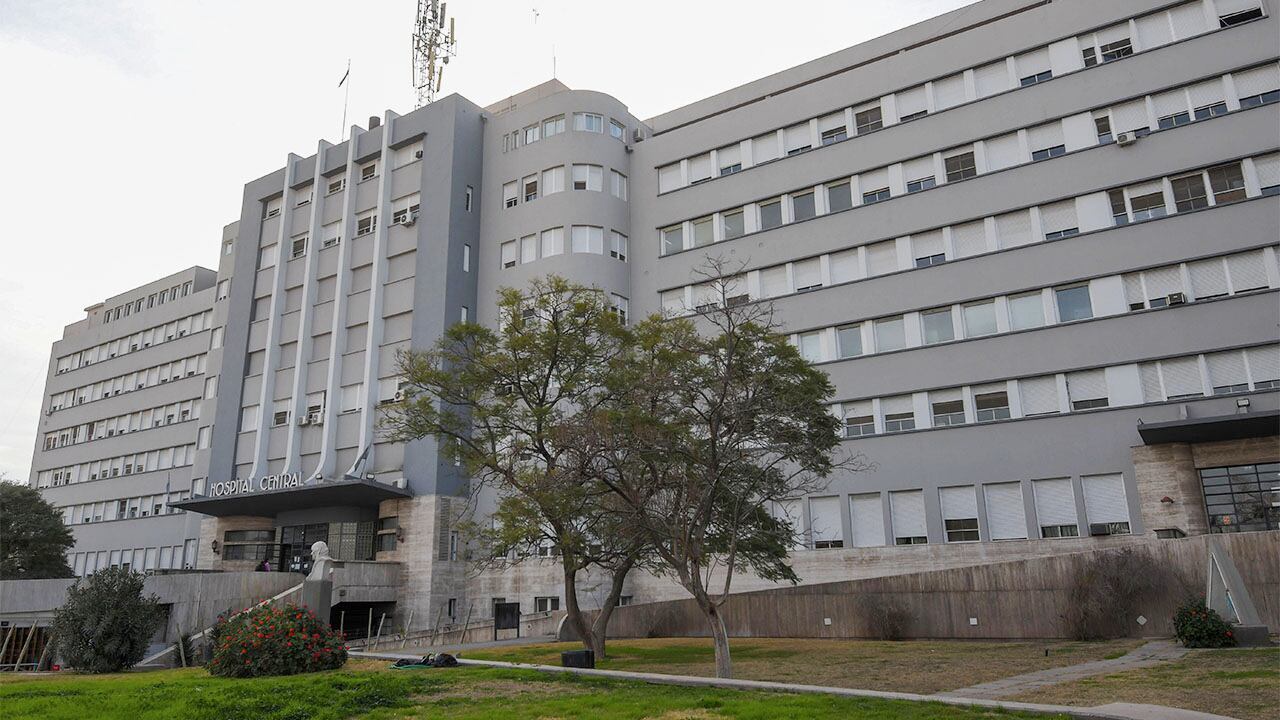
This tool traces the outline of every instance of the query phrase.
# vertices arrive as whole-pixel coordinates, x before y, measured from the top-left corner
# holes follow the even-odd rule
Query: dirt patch
[[[656,716],[648,716],[654,720],[719,720],[727,716],[704,709],[693,709],[689,710],[672,710]]]
[[[427,695],[420,695],[413,698],[415,702],[428,703],[461,699],[466,700],[519,697],[524,696],[538,697],[576,695],[585,693],[589,690],[562,683],[521,681],[502,679],[485,679],[483,680],[455,680],[440,692]]]

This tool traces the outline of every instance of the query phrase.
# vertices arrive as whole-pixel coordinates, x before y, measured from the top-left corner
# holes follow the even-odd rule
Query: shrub
[[[229,618],[220,617],[214,632],[215,641],[213,659],[207,666],[211,674],[228,677],[251,677],[295,674],[334,669],[342,666],[347,660],[347,651],[340,634],[306,608],[290,604],[283,608],[268,606],[258,607]]]
[[[76,581],[68,590],[66,603],[55,611],[53,631],[57,639],[57,651],[67,665],[77,669],[95,673],[117,672],[132,666],[143,658],[153,635],[163,621],[163,615],[154,596],[142,597],[144,575],[120,567],[112,567],[99,570],[89,577]]]
[[[192,635],[188,633],[180,636],[173,644],[173,649],[170,654],[171,663],[174,668],[183,667],[183,661],[189,667],[202,664],[201,658],[197,657],[198,649]]]
[[[1208,608],[1203,600],[1197,599],[1185,603],[1177,609],[1173,621],[1176,636],[1187,648],[1216,648],[1233,646],[1237,643],[1230,625],[1215,610]]]
[[[863,606],[871,633],[876,637],[882,640],[899,640],[905,636],[907,627],[911,619],[910,612],[898,601],[882,595],[873,595],[866,600]]]
[[[1154,566],[1147,557],[1130,548],[1120,550],[1099,552],[1079,567],[1071,581],[1068,591],[1068,607],[1064,617],[1069,634],[1073,639],[1086,640],[1128,636],[1141,601],[1169,583],[1165,571]]]

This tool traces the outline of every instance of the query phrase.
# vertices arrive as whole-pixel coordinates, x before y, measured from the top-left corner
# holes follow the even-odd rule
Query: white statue
[[[316,541],[311,547],[312,568],[306,579],[310,581],[319,581],[328,580],[333,572],[334,562],[325,541]]]

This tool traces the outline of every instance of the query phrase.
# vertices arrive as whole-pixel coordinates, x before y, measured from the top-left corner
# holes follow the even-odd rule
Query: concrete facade
[[[396,351],[428,348],[459,319],[496,325],[496,292],[553,273],[602,290],[626,315],[691,315],[718,301],[697,273],[715,258],[733,267],[731,294],[772,305],[785,333],[836,385],[831,411],[846,420],[846,446],[876,463],[876,471],[833,478],[825,493],[772,507],[801,531],[792,560],[806,584],[1070,553],[1136,542],[1157,532],[1194,535],[1210,529],[1198,470],[1248,464],[1280,486],[1275,424],[1224,440],[1222,432],[1280,409],[1280,268],[1276,256],[1280,215],[1280,74],[1272,0],[1080,0],[1070,3],[986,0],[643,121],[615,97],[550,81],[483,109],[455,94],[401,117],[392,112],[306,158],[290,154],[282,168],[245,185],[241,217],[224,231],[206,372],[215,404],[198,422],[211,440],[195,452],[187,510],[206,514],[199,541],[201,568],[227,569],[270,554],[282,569],[302,569],[313,533],[354,537],[342,560],[400,562],[397,613],[437,625],[490,614],[493,599],[518,600],[527,611],[562,600],[562,577],[554,560],[531,558],[513,567],[469,573],[460,519],[471,508],[481,521],[494,499],[484,491],[469,499],[466,478],[427,440],[400,446],[378,436],[378,405],[396,397]],[[679,597],[671,581],[636,573],[624,593],[632,603]],[[1199,422],[1203,437],[1149,442],[1141,428]],[[768,587],[744,576],[737,589]]]

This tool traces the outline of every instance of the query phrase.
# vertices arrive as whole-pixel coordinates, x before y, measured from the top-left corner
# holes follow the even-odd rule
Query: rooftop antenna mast
[[[418,0],[417,18],[413,35],[413,81],[417,96],[416,104],[418,108],[433,101],[441,88],[444,68],[456,54],[456,39],[454,18],[450,17],[446,25],[446,3],[435,0]]]

